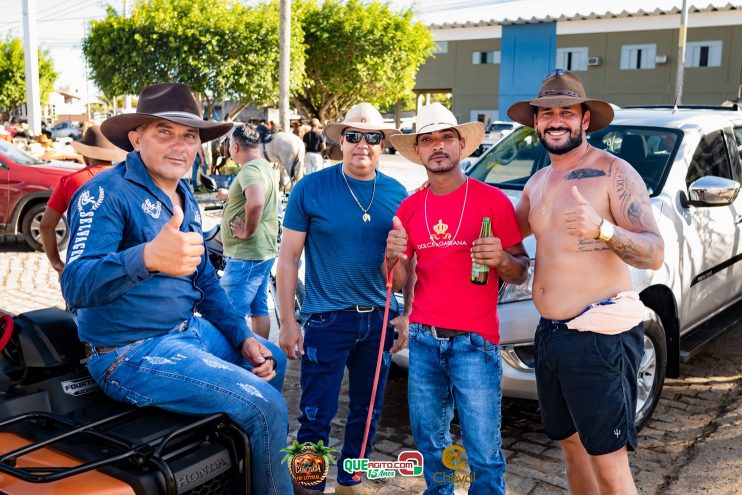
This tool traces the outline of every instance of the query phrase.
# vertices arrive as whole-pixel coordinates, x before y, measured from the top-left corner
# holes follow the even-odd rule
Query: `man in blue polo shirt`
[[[407,317],[401,314],[396,299],[392,298],[391,325],[398,329],[400,337],[392,348],[394,328],[387,329],[384,354],[366,452],[361,451],[381,336],[386,292],[385,282],[379,271],[394,213],[407,193],[400,183],[378,171],[378,159],[386,139],[397,131],[385,124],[377,109],[367,103],[362,103],[350,109],[343,122],[329,124],[324,131],[328,139],[342,146],[343,162],[306,176],[292,190],[285,214],[277,271],[281,330],[279,340],[281,347],[290,359],[302,358],[299,442],[328,442],[331,422],[337,411],[339,393],[345,366],[349,371],[349,412],[346,424],[344,443],[338,463],[337,495],[352,495],[368,493],[342,466],[345,458],[367,458],[381,410],[384,387],[390,363],[390,354],[405,346],[407,338]],[[306,293],[302,310],[304,337],[292,312],[299,260],[303,249],[306,257]],[[323,491],[324,483],[311,488]]]

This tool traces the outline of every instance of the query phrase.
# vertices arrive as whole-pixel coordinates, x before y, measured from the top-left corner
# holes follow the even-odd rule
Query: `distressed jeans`
[[[360,452],[364,434],[377,359],[383,321],[383,310],[375,310],[366,314],[348,311],[336,311],[311,315],[304,325],[304,353],[302,357],[301,372],[300,428],[297,435],[298,442],[316,442],[321,440],[328,445],[331,423],[338,410],[338,400],[345,367],[349,370],[349,411],[346,423],[343,446],[337,462],[337,482],[342,485],[354,485],[353,474],[343,470],[343,459],[368,457],[382,408],[383,395],[391,358],[389,351],[394,341],[394,326],[388,325],[386,333],[383,358],[365,455]],[[311,489],[323,491],[325,482]],[[390,314],[390,320],[397,315]]]
[[[424,458],[424,475],[427,486],[424,494],[453,495],[453,480],[465,474],[465,470],[452,470],[445,467],[442,461],[443,450],[452,444],[450,427],[455,405],[458,412],[463,444],[470,469],[472,481],[468,493],[474,495],[496,495],[505,493],[505,460],[501,450],[501,386],[502,370],[499,346],[492,344],[476,333],[470,333],[438,341],[430,331],[417,324],[411,324],[409,331],[409,359],[408,394],[410,418],[414,439]]]
[[[286,357],[278,347],[259,337],[260,341],[270,349],[277,361],[276,376],[268,383],[250,372],[252,366],[227,340],[214,326],[203,318],[194,316],[167,334],[128,344],[105,354],[92,353],[88,361],[88,367],[92,376],[106,394],[114,399],[139,406],[153,406],[179,413],[205,416],[217,413],[225,413],[248,435],[252,451],[251,467],[254,493],[282,495],[293,493],[290,476],[287,467],[281,464],[282,450],[287,444],[288,419],[286,405],[280,393],[286,369]]]

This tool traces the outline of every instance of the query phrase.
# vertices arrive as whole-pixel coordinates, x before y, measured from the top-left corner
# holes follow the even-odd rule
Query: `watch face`
[[[599,232],[599,239],[603,241],[610,241],[614,233],[613,224],[605,220],[603,220],[600,225]]]

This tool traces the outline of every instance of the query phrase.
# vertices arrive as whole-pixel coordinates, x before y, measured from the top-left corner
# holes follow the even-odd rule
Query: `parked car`
[[[40,236],[39,225],[49,199],[60,178],[82,168],[82,165],[69,162],[58,162],[41,160],[0,139],[0,233],[16,234],[20,232],[29,246],[38,251],[43,250]],[[56,227],[57,240],[60,250],[65,249],[69,241],[69,231],[66,219],[64,215]]]
[[[53,139],[66,138],[70,138],[74,140],[79,140],[82,136],[82,131],[83,123],[78,121],[63,121],[53,125],[51,132],[51,136]]]
[[[480,145],[473,154],[475,156],[479,156],[496,143],[517,128],[521,127],[521,124],[513,122],[495,121],[487,125],[485,132],[485,135]]]
[[[659,400],[665,377],[678,377],[680,365],[704,344],[742,320],[742,199],[739,194],[742,177],[742,112],[733,109],[698,109],[642,108],[617,110],[612,125],[588,135],[589,144],[604,149],[629,162],[643,177],[650,195],[653,212],[665,243],[664,265],[656,271],[631,268],[633,283],[646,307],[644,353],[638,372],[637,425],[641,426],[649,419]],[[499,294],[499,311],[503,373],[502,390],[505,397],[536,399],[533,340],[539,316],[532,301],[532,276],[522,285],[502,284]],[[538,170],[549,165],[549,157],[532,128],[522,126],[505,137],[466,170],[468,176],[501,188],[516,204],[527,180]],[[536,250],[535,239],[531,236],[523,241],[532,257]],[[393,359],[404,366],[408,358],[405,350]],[[533,274],[533,260],[529,272]]]

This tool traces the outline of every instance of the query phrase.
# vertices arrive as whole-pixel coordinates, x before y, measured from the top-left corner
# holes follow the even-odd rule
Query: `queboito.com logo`
[[[354,473],[365,473],[368,480],[390,478],[395,477],[397,472],[403,476],[421,476],[423,472],[423,455],[418,451],[403,451],[398,456],[397,461],[377,461],[366,459],[348,458],[343,461],[343,467],[347,472]]]

